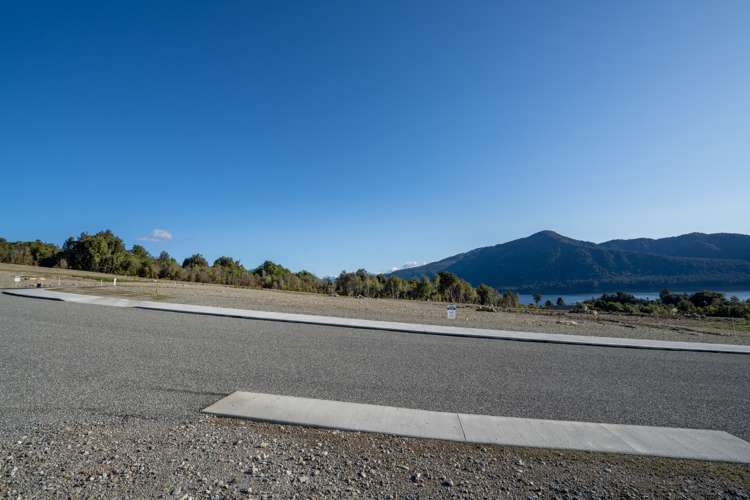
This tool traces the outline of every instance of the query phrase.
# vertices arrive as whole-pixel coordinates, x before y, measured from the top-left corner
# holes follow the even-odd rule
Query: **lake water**
[[[600,292],[591,292],[593,293],[573,294],[554,294],[548,295],[542,294],[542,299],[540,304],[544,304],[548,299],[555,305],[558,297],[562,297],[566,305],[572,305],[576,303],[599,297],[603,294]],[[750,299],[750,291],[720,291],[728,298],[732,296],[736,296],[743,301]],[[653,300],[659,298],[659,291],[652,292],[627,292],[632,294],[637,298]],[[520,294],[519,296],[522,304],[534,304],[533,294]],[[695,293],[689,292],[673,291],[673,293]]]

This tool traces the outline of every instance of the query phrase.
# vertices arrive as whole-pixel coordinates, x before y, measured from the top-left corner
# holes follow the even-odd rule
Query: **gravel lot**
[[[744,465],[516,448],[504,448],[265,424],[203,416],[177,424],[141,418],[114,417],[85,424],[71,422],[22,428],[0,440],[0,497],[197,498],[529,498],[703,498],[746,499],[750,490],[750,466]]]
[[[0,264],[0,287],[13,287],[12,276],[21,273],[46,277],[46,284],[56,287],[60,284],[64,291],[105,296],[116,296],[178,303],[336,316],[367,319],[511,330],[598,336],[738,344],[750,344],[750,330],[739,328],[730,320],[705,320],[678,318],[661,318],[608,314],[602,314],[595,318],[591,315],[557,312],[479,312],[475,306],[459,306],[457,320],[446,319],[445,304],[403,300],[356,298],[315,294],[238,288],[216,285],[161,281],[155,286],[154,281],[119,277],[117,289],[111,286],[112,276],[103,274]],[[101,278],[106,286],[98,287]]]

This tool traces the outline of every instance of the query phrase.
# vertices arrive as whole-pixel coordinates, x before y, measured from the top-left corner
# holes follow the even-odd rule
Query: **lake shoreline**
[[[624,290],[617,290],[613,291],[601,291],[574,293],[540,293],[541,297],[540,303],[544,304],[548,300],[556,304],[558,298],[562,298],[566,305],[571,305],[588,300],[600,297],[604,294],[613,294]],[[740,300],[744,301],[750,299],[750,290],[746,289],[731,290],[723,289],[692,289],[687,291],[675,290],[669,292],[689,295],[701,291],[709,290],[724,294],[727,297],[737,296]],[[659,298],[660,291],[623,291],[640,299],[655,300]],[[534,294],[526,293],[519,293],[520,302],[525,305],[534,304]]]

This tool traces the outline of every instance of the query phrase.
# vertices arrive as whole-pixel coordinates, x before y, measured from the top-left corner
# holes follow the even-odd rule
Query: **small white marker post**
[[[18,287],[18,283],[22,282],[21,281],[21,277],[19,276],[15,276],[14,279],[14,287]]]
[[[117,285],[117,278],[114,278],[113,281],[113,286],[116,287]]]
[[[454,320],[456,319],[456,306],[453,304],[451,304],[447,306],[447,319]]]

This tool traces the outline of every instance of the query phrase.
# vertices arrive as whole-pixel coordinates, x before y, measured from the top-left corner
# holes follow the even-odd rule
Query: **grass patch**
[[[703,325],[703,326],[720,329],[731,332],[742,333],[750,333],[750,320],[746,319],[728,319],[717,321],[718,320],[705,319]]]

